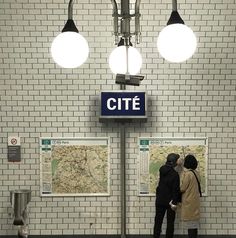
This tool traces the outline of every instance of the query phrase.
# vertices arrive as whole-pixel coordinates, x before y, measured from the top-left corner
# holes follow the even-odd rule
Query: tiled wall
[[[55,65],[50,55],[50,45],[53,39],[63,27],[67,17],[67,0],[0,0],[0,167],[0,235],[14,235],[17,229],[12,226],[10,215],[9,190],[18,189],[32,189],[32,200],[30,204],[30,231],[32,235],[49,234],[120,234],[120,136],[118,123],[100,123],[98,119],[99,114],[98,97],[101,89],[106,90],[119,89],[108,65],[108,57],[113,47],[112,6],[110,0],[82,0],[74,2],[74,18],[79,30],[87,38],[90,48],[90,55],[86,63],[78,69],[62,69]],[[178,1],[179,12],[187,25],[191,26],[198,38],[198,48],[194,56],[186,62],[181,64],[168,63],[159,56],[156,46],[157,35],[166,23],[170,14],[172,1],[156,0],[142,0],[140,8],[141,14],[141,29],[142,33],[141,44],[137,46],[143,57],[143,66],[141,72],[145,77],[138,89],[147,91],[149,96],[148,115],[148,122],[144,124],[140,123],[126,125],[127,146],[126,150],[127,186],[127,234],[152,234],[154,211],[154,197],[137,197],[137,183],[138,137],[158,136],[163,137],[208,137],[209,146],[208,171],[208,196],[202,198],[201,207],[202,214],[200,234],[227,235],[236,234],[236,181],[235,177],[236,163],[236,67],[236,0],[206,0]],[[111,174],[110,197],[40,197],[39,137],[110,137]],[[12,135],[21,137],[22,159],[21,163],[11,163],[7,161],[7,138]],[[176,233],[181,234],[185,232],[178,218],[176,224]],[[126,89],[134,89],[133,85]]]

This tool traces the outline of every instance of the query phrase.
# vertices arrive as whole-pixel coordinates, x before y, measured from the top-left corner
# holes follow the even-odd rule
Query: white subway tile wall
[[[32,199],[30,206],[29,230],[31,235],[56,234],[120,234],[120,128],[119,123],[99,123],[99,97],[100,90],[119,90],[120,86],[115,83],[115,77],[109,69],[108,57],[114,47],[112,9],[111,1],[93,0],[74,1],[74,19],[79,30],[88,41],[90,48],[89,58],[85,64],[76,69],[62,69],[54,63],[50,55],[50,46],[53,39],[62,29],[67,18],[68,1],[62,0],[0,0],[0,156],[0,235],[14,235],[17,228],[12,225],[9,191],[16,189],[32,189]],[[140,8],[141,16],[141,44],[137,45],[144,59],[141,73],[145,78],[139,87],[127,86],[127,89],[146,90],[149,98],[148,107],[148,123],[126,124],[127,214],[127,234],[152,234],[154,217],[154,207],[155,197],[137,197],[138,173],[137,167],[138,155],[138,137],[208,137],[209,148],[208,155],[208,196],[202,198],[200,234],[227,235],[236,234],[236,158],[236,0],[206,0],[178,1],[178,10],[187,25],[191,27],[197,36],[198,46],[195,55],[186,62],[179,64],[169,63],[160,57],[156,47],[157,36],[168,20],[172,7],[172,1],[156,0],[142,0]],[[111,180],[109,197],[40,197],[40,172],[39,137],[110,137]],[[12,135],[21,137],[22,161],[17,163],[7,162],[7,138]],[[176,223],[176,234],[186,233],[178,217]]]

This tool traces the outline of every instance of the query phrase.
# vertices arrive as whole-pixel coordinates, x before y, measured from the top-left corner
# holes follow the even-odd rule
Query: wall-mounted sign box
[[[9,136],[8,139],[8,161],[11,162],[20,162],[21,160],[21,152],[20,137],[16,136]]]
[[[146,121],[147,119],[147,99],[146,92],[142,91],[124,91],[121,90],[117,91],[105,91],[101,92],[100,101],[101,112],[100,117],[100,121],[108,120],[112,119],[124,121],[126,120],[131,121],[129,120],[136,121],[134,120],[142,121]]]

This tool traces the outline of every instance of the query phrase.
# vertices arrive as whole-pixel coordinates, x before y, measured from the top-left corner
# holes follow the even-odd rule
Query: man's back
[[[180,185],[180,181],[178,173],[174,170],[174,168],[165,164],[165,165],[162,166],[159,171],[160,175],[159,183],[156,190],[157,201],[156,199],[157,204],[165,206],[168,206],[170,201],[173,200],[172,204],[177,204],[179,199],[180,189],[179,190]]]

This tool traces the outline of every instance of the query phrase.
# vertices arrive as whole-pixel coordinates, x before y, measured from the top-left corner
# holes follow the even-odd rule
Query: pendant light
[[[121,0],[121,9],[119,15],[116,0],[111,0],[113,7],[113,14],[112,14],[114,21],[114,29],[115,43],[117,46],[111,53],[109,57],[109,65],[111,70],[116,76],[116,83],[127,85],[139,85],[139,81],[143,79],[142,75],[141,78],[137,75],[140,71],[142,64],[142,57],[139,51],[132,45],[131,40],[132,36],[135,35],[135,43],[138,44],[140,43],[140,14],[139,12],[140,0],[136,0],[135,5],[134,14],[130,14],[129,0]],[[131,33],[130,28],[130,22],[133,16],[135,19],[135,29],[134,33]],[[119,19],[120,21],[120,28],[118,24]]]
[[[172,12],[170,17],[167,23],[167,26],[163,28],[159,34],[157,41],[157,47],[160,54],[165,59],[170,62],[179,63],[183,62],[191,58],[195,51],[197,46],[197,40],[195,35],[191,29],[185,25],[177,10],[177,0],[172,0]]]
[[[120,0],[121,9],[119,14],[118,11],[116,0],[111,0],[113,7],[114,31],[115,41],[115,45],[119,45],[111,53],[109,59],[109,66],[114,74],[123,74],[125,79],[124,82],[128,85],[128,75],[136,76],[140,71],[142,64],[142,58],[139,52],[131,43],[131,37],[135,35],[135,45],[140,43],[140,17],[139,8],[141,0],[135,0],[135,8],[134,13],[130,14],[129,4],[129,0]],[[160,55],[168,61],[178,63],[188,60],[195,52],[197,45],[196,37],[191,28],[185,25],[177,10],[177,0],[172,0],[172,12],[166,26],[159,34],[157,41],[157,45]],[[62,31],[53,41],[51,47],[51,55],[55,62],[60,66],[64,68],[75,68],[81,66],[87,59],[89,52],[89,47],[85,38],[81,35],[76,27],[72,17],[73,5],[73,0],[70,0],[68,7],[68,19]],[[135,18],[135,31],[131,33],[130,28],[130,22],[133,17]]]
[[[131,42],[129,40],[129,44],[124,44],[125,41],[122,37],[118,45],[111,53],[109,57],[109,64],[111,71],[115,74],[127,74],[134,75],[138,74],[141,68],[142,64],[142,59],[141,55],[137,49],[133,47]]]
[[[70,0],[68,7],[68,19],[62,31],[53,41],[51,47],[51,54],[54,61],[60,66],[64,68],[74,68],[78,67],[84,63],[87,59],[89,52],[89,47],[87,42],[85,38],[81,35],[76,27],[74,22],[72,18],[73,2],[74,1]]]

